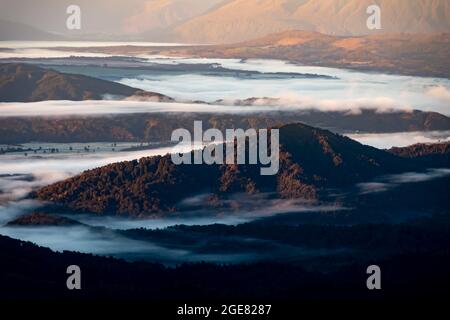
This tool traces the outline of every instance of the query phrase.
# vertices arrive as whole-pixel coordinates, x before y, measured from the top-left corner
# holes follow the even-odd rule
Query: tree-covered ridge
[[[223,131],[228,128],[257,129],[283,125],[296,122],[301,122],[308,125],[341,133],[353,132],[376,133],[445,130],[450,130],[450,119],[440,113],[417,111],[408,112],[404,111],[381,113],[374,109],[366,109],[357,114],[351,114],[341,111],[329,111],[307,110],[276,112],[266,112],[257,114],[249,113],[242,114],[186,113],[119,114],[106,117],[91,116],[51,117],[0,117],[0,142],[5,144],[33,142],[57,142],[61,143],[82,142],[165,142],[169,140],[173,130],[180,128],[192,129],[195,120],[203,122],[204,129],[215,128]]]
[[[411,159],[402,158],[385,151],[366,146],[350,139],[327,131],[300,124],[294,124],[280,127],[280,141],[279,170],[277,174],[272,176],[260,176],[260,165],[238,165],[234,164],[194,165],[185,164],[175,165],[172,161],[170,155],[153,157],[113,164],[87,171],[77,176],[41,189],[36,193],[39,199],[53,202],[77,210],[99,213],[132,215],[136,216],[157,214],[179,210],[179,203],[187,197],[202,193],[212,194],[204,204],[215,205],[218,199],[237,193],[270,193],[279,198],[297,198],[311,200],[321,200],[321,190],[328,188],[347,187],[359,182],[364,182],[380,175],[424,168],[424,165]]]

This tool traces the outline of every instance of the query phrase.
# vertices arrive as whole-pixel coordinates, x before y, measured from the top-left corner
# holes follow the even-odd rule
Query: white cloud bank
[[[427,94],[431,96],[445,101],[450,102],[450,90],[447,88],[441,85],[439,86],[435,86],[431,88],[427,91]]]
[[[428,132],[406,132],[394,133],[372,134],[348,134],[347,136],[363,144],[369,145],[377,148],[384,149],[388,149],[392,147],[403,147],[419,143],[427,143],[450,142],[450,131],[430,131]]]

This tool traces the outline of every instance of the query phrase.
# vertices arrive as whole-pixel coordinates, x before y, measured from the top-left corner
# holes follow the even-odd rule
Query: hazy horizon
[[[78,1],[64,0],[60,1],[42,0],[37,1],[25,0],[0,0],[0,40],[46,40],[57,34],[64,40],[76,39],[149,41],[199,43],[227,43],[257,38],[269,34],[289,30],[304,30],[336,35],[360,35],[401,32],[412,33],[450,32],[449,2],[444,0],[418,0],[413,3],[406,0],[387,1],[383,0],[345,0],[338,3],[328,0],[208,0],[130,0],[126,2],[113,0]],[[367,9],[372,3],[378,5],[381,10],[381,30],[369,30],[366,25]],[[77,30],[69,30],[66,26],[67,15],[66,10],[69,5],[78,5],[81,10],[81,28]]]

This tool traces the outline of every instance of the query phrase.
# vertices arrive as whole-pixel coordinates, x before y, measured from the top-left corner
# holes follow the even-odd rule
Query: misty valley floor
[[[181,58],[141,55],[137,56],[91,55],[73,57],[71,52],[47,48],[47,58],[33,48],[20,48],[11,52],[0,52],[3,62],[24,62],[59,71],[85,75],[167,95],[176,101],[138,101],[108,96],[105,100],[12,102],[1,103],[0,186],[0,297],[5,298],[135,298],[161,300],[191,299],[216,300],[242,299],[305,300],[430,298],[442,299],[449,296],[450,256],[448,244],[450,233],[449,191],[450,175],[448,144],[450,137],[448,100],[449,80],[445,78],[417,77],[295,65],[286,61],[253,59],[215,59]],[[331,178],[336,164],[346,151],[354,168],[337,174],[337,184],[323,187],[320,200],[290,199],[274,196],[275,191],[250,194],[239,191],[211,203],[212,192],[206,188],[182,198],[177,204],[183,210],[131,216],[121,212],[96,212],[71,208],[70,198],[65,205],[38,200],[36,192],[49,185],[60,198],[73,191],[66,179],[72,178],[73,190],[101,187],[105,192],[122,185],[105,184],[89,171],[110,165],[104,176],[113,175],[116,163],[126,163],[132,173],[140,172],[132,160],[190,150],[175,149],[167,139],[173,128],[184,126],[195,118],[218,128],[242,125],[264,127],[309,119],[312,125],[340,133],[362,143],[382,150],[362,146],[343,136],[298,124],[306,134],[288,136],[295,152],[299,141],[306,141],[301,147],[317,145],[307,149],[319,157],[309,160]],[[83,291],[73,293],[66,288],[66,267],[72,264],[80,265],[83,273]],[[405,147],[415,143],[441,143],[442,151],[422,155],[420,149],[395,157],[390,147]],[[378,264],[382,271],[382,291],[367,291],[367,265]],[[173,185],[173,195],[194,186],[194,182],[189,187]],[[379,175],[371,173],[384,170],[383,164],[396,169]],[[380,165],[356,172],[366,163],[376,163]],[[338,182],[355,177],[355,181],[341,186]],[[294,169],[285,179],[298,177]],[[85,192],[86,202],[93,193]],[[309,110],[308,118],[300,112]],[[136,203],[143,199],[129,197]],[[364,122],[367,130],[359,130]],[[365,173],[370,179],[360,179]]]
[[[184,212],[148,219],[141,219],[113,216],[101,216],[94,214],[75,214],[46,206],[32,199],[22,198],[35,188],[69,177],[89,168],[152,154],[164,154],[166,149],[162,148],[133,151],[127,151],[133,144],[89,144],[90,149],[84,144],[33,144],[21,146],[39,152],[27,151],[30,155],[25,155],[23,150],[10,152],[0,156],[2,167],[0,178],[2,209],[0,233],[11,237],[30,241],[57,251],[68,250],[124,258],[130,261],[144,260],[174,266],[180,263],[206,261],[220,263],[241,263],[282,261],[304,266],[308,269],[326,271],[333,270],[350,261],[368,261],[372,258],[383,258],[390,255],[431,248],[433,242],[444,243],[448,232],[446,209],[450,171],[443,169],[414,173],[410,172],[384,177],[340,191],[344,195],[339,201],[348,204],[358,198],[357,204],[348,206],[339,203],[333,195],[337,190],[330,190],[330,201],[321,203],[272,199],[270,195],[234,196],[227,200],[232,207],[219,209],[205,207],[204,202],[208,195],[200,195],[183,200],[190,206]],[[20,217],[36,212],[66,217],[79,223],[75,224],[34,226],[20,221]],[[414,233],[433,241],[428,244],[414,239]],[[407,235],[404,247],[400,247],[399,238]],[[430,224],[429,230],[418,227],[423,224]],[[391,236],[396,237],[396,247],[392,246]],[[435,235],[435,227],[442,227]],[[395,197],[395,204],[389,201]],[[442,236],[438,241],[433,238]]]

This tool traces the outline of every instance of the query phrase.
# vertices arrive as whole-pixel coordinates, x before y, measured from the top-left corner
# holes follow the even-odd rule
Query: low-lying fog
[[[361,194],[366,194],[370,193],[383,192],[396,187],[402,184],[422,182],[440,178],[450,176],[450,169],[446,168],[442,168],[440,169],[429,169],[424,172],[406,172],[399,174],[388,175],[379,177],[373,181],[369,182],[359,183],[357,186]]]
[[[403,147],[419,143],[429,143],[450,142],[450,131],[429,131],[427,132],[410,132],[388,133],[381,134],[377,133],[371,134],[347,134],[348,137],[357,141],[363,144],[372,146],[381,149],[388,149],[394,147]]]
[[[118,237],[115,233],[103,230],[93,229],[89,226],[104,227],[115,229],[145,228],[153,229],[182,224],[191,225],[205,225],[214,223],[237,224],[278,213],[320,211],[324,212],[339,209],[332,206],[316,206],[303,202],[259,199],[252,202],[243,198],[241,211],[215,212],[197,209],[204,196],[200,195],[187,199],[181,204],[188,209],[184,214],[168,218],[137,220],[114,217],[101,217],[94,215],[69,216],[87,225],[86,226],[64,227],[11,227],[5,225],[10,221],[22,215],[31,213],[43,204],[25,198],[32,190],[69,177],[89,169],[115,162],[136,159],[147,156],[162,155],[176,151],[183,152],[189,150],[189,146],[168,147],[137,151],[120,151],[133,145],[128,143],[116,144],[107,143],[81,144],[46,144],[41,144],[26,144],[21,147],[40,150],[37,154],[20,152],[7,153],[0,156],[0,234],[32,242],[57,250],[72,250],[132,258],[145,257],[165,261],[176,261],[206,259],[205,255],[198,256],[178,250],[165,249],[155,245]],[[249,259],[250,257],[235,255],[217,256],[211,258],[215,261],[237,261]],[[58,152],[42,152],[47,149],[58,150]],[[265,201],[263,206],[261,201]]]
[[[170,152],[172,147],[129,152],[120,150],[130,145],[116,144],[114,152],[110,143],[88,145],[98,151],[85,151],[83,144],[50,144],[43,147],[59,148],[59,152],[25,156],[22,152],[0,155],[0,234],[27,241],[59,251],[68,250],[120,257],[132,260],[143,259],[162,262],[169,265],[189,261],[234,262],[254,261],[279,256],[285,258],[291,256],[299,257],[324,254],[324,252],[308,252],[299,247],[288,247],[275,242],[250,239],[230,239],[236,246],[239,241],[245,241],[246,245],[255,246],[254,251],[247,246],[241,250],[237,249],[232,252],[202,252],[200,248],[171,244],[166,246],[151,240],[144,241],[128,237],[117,231],[136,228],[155,229],[178,225],[208,225],[216,223],[233,225],[281,214],[299,214],[311,212],[326,214],[348,209],[334,205],[319,205],[302,201],[273,199],[268,195],[263,194],[253,198],[237,195],[229,200],[231,205],[239,202],[239,208],[226,209],[221,210],[203,209],[201,205],[207,195],[201,194],[189,198],[180,203],[187,210],[170,218],[144,219],[127,219],[122,217],[102,216],[87,214],[77,215],[69,214],[65,215],[84,224],[84,225],[43,227],[6,226],[8,222],[22,215],[33,212],[41,206],[39,202],[23,198],[33,189],[74,175],[84,170],[110,163]],[[403,183],[413,183],[441,177],[450,174],[450,170],[433,170],[423,173],[411,173],[382,177],[378,180],[357,185],[360,193],[382,192]],[[27,147],[39,147],[28,143]]]
[[[448,79],[427,78],[356,72],[329,68],[297,66],[282,61],[266,60],[207,59],[190,59],[144,56],[148,63],[167,64],[215,64],[231,70],[246,70],[267,73],[297,73],[327,75],[335,78],[298,78],[283,74],[275,78],[268,78],[229,76],[194,74],[186,70],[185,74],[154,74],[144,71],[134,78],[122,77],[117,81],[131,86],[168,95],[186,103],[168,103],[125,101],[48,101],[33,103],[0,103],[0,117],[13,116],[56,116],[162,112],[214,112],[231,113],[277,111],[297,109],[343,110],[357,113],[362,108],[375,108],[380,112],[388,112],[393,109],[436,111],[450,116],[450,83]],[[275,249],[268,250],[266,255],[260,253],[234,254],[199,254],[186,250],[161,247],[150,242],[137,241],[120,235],[113,230],[101,228],[120,229],[141,228],[154,229],[180,224],[199,225],[217,223],[236,224],[279,213],[346,210],[333,206],[316,206],[306,203],[260,199],[258,206],[251,204],[237,213],[207,215],[203,212],[194,210],[189,214],[168,219],[138,220],[90,215],[81,215],[74,218],[86,225],[67,227],[16,227],[4,226],[8,221],[38,208],[42,204],[25,198],[34,189],[77,174],[85,170],[115,162],[155,155],[162,155],[174,151],[173,147],[158,148],[138,151],[120,151],[129,146],[105,144],[42,144],[44,148],[59,149],[59,152],[17,152],[0,155],[0,234],[29,241],[57,250],[69,250],[117,256],[133,259],[143,258],[171,263],[203,260],[228,262],[249,261],[275,254]],[[450,132],[419,132],[384,134],[354,134],[349,137],[366,144],[381,148],[410,145],[419,142],[450,141]],[[20,57],[25,58],[85,56],[96,57],[112,56],[94,53],[61,52],[51,48],[57,44],[0,44],[0,58]],[[360,193],[380,192],[401,183],[407,183],[449,174],[448,171],[431,171],[423,174],[409,173],[360,184]],[[268,106],[262,99],[250,106],[234,106],[235,100],[253,97],[270,97],[279,99]],[[202,195],[185,200],[188,206],[202,200]],[[211,104],[185,102],[202,100]],[[223,99],[222,105],[214,101]],[[96,46],[91,43],[84,46]]]
[[[270,60],[203,59],[155,59],[149,58],[152,63],[215,63],[225,68],[233,70],[243,70],[276,73],[288,73],[315,74],[333,77],[335,79],[323,79],[299,78],[287,76],[275,79],[252,79],[236,77],[223,77],[192,74],[174,75],[163,75],[157,76],[145,73],[135,78],[125,78],[119,81],[124,84],[146,90],[159,92],[173,97],[179,100],[199,100],[211,102],[221,99],[227,100],[242,99],[254,97],[271,97],[280,99],[279,105],[301,108],[317,108],[323,110],[351,110],[366,107],[382,109],[417,109],[427,111],[436,111],[449,115],[450,111],[449,105],[450,97],[450,82],[446,79],[391,75],[375,73],[365,73],[332,68],[299,66],[282,61]]]
[[[0,200],[10,198],[23,197],[34,188],[47,185],[54,182],[64,179],[82,172],[86,170],[117,162],[137,159],[150,156],[161,155],[178,151],[183,152],[190,150],[191,147],[182,145],[135,151],[120,151],[123,149],[134,145],[129,143],[119,143],[59,144],[55,143],[49,144],[24,144],[21,148],[44,149],[50,147],[54,150],[58,150],[60,152],[45,152],[39,151],[35,154],[34,152],[16,152],[0,155]]]
[[[180,101],[204,101],[210,103],[221,99],[231,103],[235,100],[256,97],[264,97],[279,98],[278,103],[270,107],[313,108],[324,110],[349,110],[354,112],[361,108],[375,108],[382,111],[390,109],[434,111],[450,115],[450,79],[394,75],[371,72],[361,72],[332,68],[295,65],[285,61],[253,59],[242,60],[236,59],[219,59],[177,58],[160,56],[138,55],[140,65],[145,61],[150,65],[186,65],[182,72],[157,72],[136,67],[131,78],[126,71],[121,78],[120,68],[110,68],[116,81],[134,87],[168,95]],[[57,42],[52,48],[51,44],[0,44],[0,61],[5,59],[29,57],[33,59],[63,57],[64,61],[54,62],[68,68],[79,57],[113,57],[112,55],[89,52],[69,52],[56,50]],[[278,74],[277,77],[240,76],[238,71],[256,71],[262,73]],[[189,66],[194,64],[211,65],[211,71],[201,73],[191,71]],[[173,108],[182,108],[186,111],[197,109],[192,105],[184,105]],[[221,110],[222,106],[202,106],[210,111]],[[226,69],[227,73],[213,72],[216,65]],[[100,43],[78,45],[78,47],[100,46]],[[331,78],[309,78],[310,74],[326,76]],[[103,76],[95,72],[91,61],[92,76]],[[120,62],[126,56],[114,56]],[[305,74],[305,78],[293,76],[295,74]],[[89,68],[84,68],[83,73],[89,75]],[[73,106],[73,111],[77,113],[78,106]],[[124,104],[121,108],[128,108],[130,104]],[[160,109],[169,108],[163,104]],[[241,111],[244,107],[232,109]],[[126,60],[128,66],[133,61]],[[67,46],[77,47],[76,43]],[[235,72],[233,77],[228,71]],[[78,72],[75,68],[69,72]]]
[[[92,57],[108,57],[112,55],[92,52],[80,53],[74,50],[66,50],[62,51],[55,48],[92,48],[110,46],[180,46],[184,44],[172,43],[138,42],[90,41],[89,41],[0,41],[0,59],[17,58],[68,58],[77,56]]]

